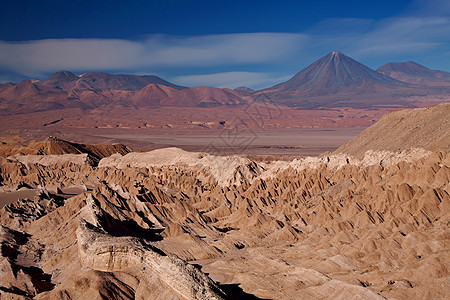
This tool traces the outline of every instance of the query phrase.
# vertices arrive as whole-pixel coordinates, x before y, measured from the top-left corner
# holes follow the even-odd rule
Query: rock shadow
[[[102,226],[110,235],[118,237],[125,236],[130,236],[144,239],[148,241],[159,241],[163,239],[159,233],[163,230],[155,227],[155,229],[151,228],[147,229],[140,226],[135,221],[131,219],[123,220],[118,220],[114,218],[110,215],[105,212],[104,219],[100,220]]]
[[[232,300],[265,300],[264,298],[260,298],[255,296],[255,295],[244,292],[241,287],[237,284],[220,284],[219,286],[222,291],[226,294],[225,299]]]
[[[216,282],[217,285],[224,294],[224,299],[231,300],[265,300],[267,299],[256,297],[255,295],[247,293],[238,285],[240,284],[221,284],[218,282]],[[202,270],[202,266],[198,264],[194,263],[190,263],[192,265],[199,270]],[[209,273],[205,273],[205,274],[209,276]]]

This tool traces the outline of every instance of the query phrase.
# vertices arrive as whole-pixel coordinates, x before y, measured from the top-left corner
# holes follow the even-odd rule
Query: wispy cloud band
[[[187,37],[177,37],[162,35],[149,36],[139,41],[112,39],[55,39],[19,42],[0,42],[0,67],[4,69],[27,75],[31,75],[63,69],[76,70],[122,70],[127,71],[148,70],[154,67],[185,67],[222,66],[260,63],[277,60],[298,51],[307,42],[307,36],[303,34],[279,33],[244,33],[240,34],[230,34]]]
[[[182,85],[191,86],[196,86],[200,84],[202,85],[220,87],[236,87],[244,85],[251,86],[259,85],[270,86],[289,79],[290,75],[277,77],[270,73],[262,72],[248,72],[236,71],[234,72],[226,72],[207,74],[194,75],[176,76],[172,80]]]

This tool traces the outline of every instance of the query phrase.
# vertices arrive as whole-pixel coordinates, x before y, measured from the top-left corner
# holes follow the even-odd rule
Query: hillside
[[[353,139],[336,150],[335,153],[346,153],[353,156],[362,157],[366,151],[371,150],[401,151],[411,148],[422,148],[433,151],[439,150],[450,151],[450,103],[443,103],[432,107],[409,110],[395,111],[383,116],[378,122],[361,133]]]

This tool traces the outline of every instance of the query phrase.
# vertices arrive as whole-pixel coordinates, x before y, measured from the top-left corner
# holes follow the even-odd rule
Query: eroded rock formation
[[[384,150],[368,151],[359,158],[341,153],[284,161],[257,162],[238,156],[222,157],[170,148],[144,153],[131,153],[102,159],[98,165],[91,164],[85,155],[65,156],[17,156],[0,159],[0,179],[2,194],[24,191],[36,191],[33,197],[8,204],[0,210],[1,277],[0,288],[2,299],[78,299],[83,298],[164,299],[235,299],[246,296],[275,299],[345,299],[352,298],[375,299],[445,299],[450,293],[449,275],[450,153],[444,149],[410,148],[395,152]],[[67,192],[74,187],[80,189],[76,194]]]
[[[31,157],[27,159],[8,158],[2,160],[2,190],[18,188],[17,181],[31,188],[38,185],[52,187],[83,185],[92,187],[79,195],[66,199],[55,199],[57,195],[41,193],[34,199],[8,205],[1,209],[2,249],[15,249],[10,251],[2,250],[3,271],[2,293],[27,297],[77,298],[83,296],[119,295],[123,298],[144,297],[148,295],[194,299],[221,297],[221,291],[205,274],[183,261],[194,261],[223,285],[239,284],[243,292],[266,298],[290,299],[294,298],[359,296],[366,298],[395,297],[440,298],[448,294],[448,237],[450,158],[449,152],[412,149],[401,153],[369,152],[360,160],[342,154],[283,162],[256,163],[241,157],[216,157],[208,154],[190,153],[177,149],[168,149],[141,154],[135,153],[103,159],[97,168],[82,159],[68,162],[64,156],[44,163]]]

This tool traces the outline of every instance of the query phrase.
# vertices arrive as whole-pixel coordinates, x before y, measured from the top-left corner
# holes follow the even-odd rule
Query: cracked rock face
[[[1,193],[32,191],[34,195],[0,208],[0,291],[2,299],[118,299],[236,299],[248,297],[267,299],[384,299],[444,299],[450,294],[448,257],[449,253],[450,187],[450,153],[446,150],[413,148],[395,152],[380,149],[367,151],[360,157],[339,153],[290,161],[255,162],[243,157],[221,157],[171,148],[144,153],[133,153],[105,158],[96,166],[83,159],[53,156],[43,160],[36,157],[0,158]]]

